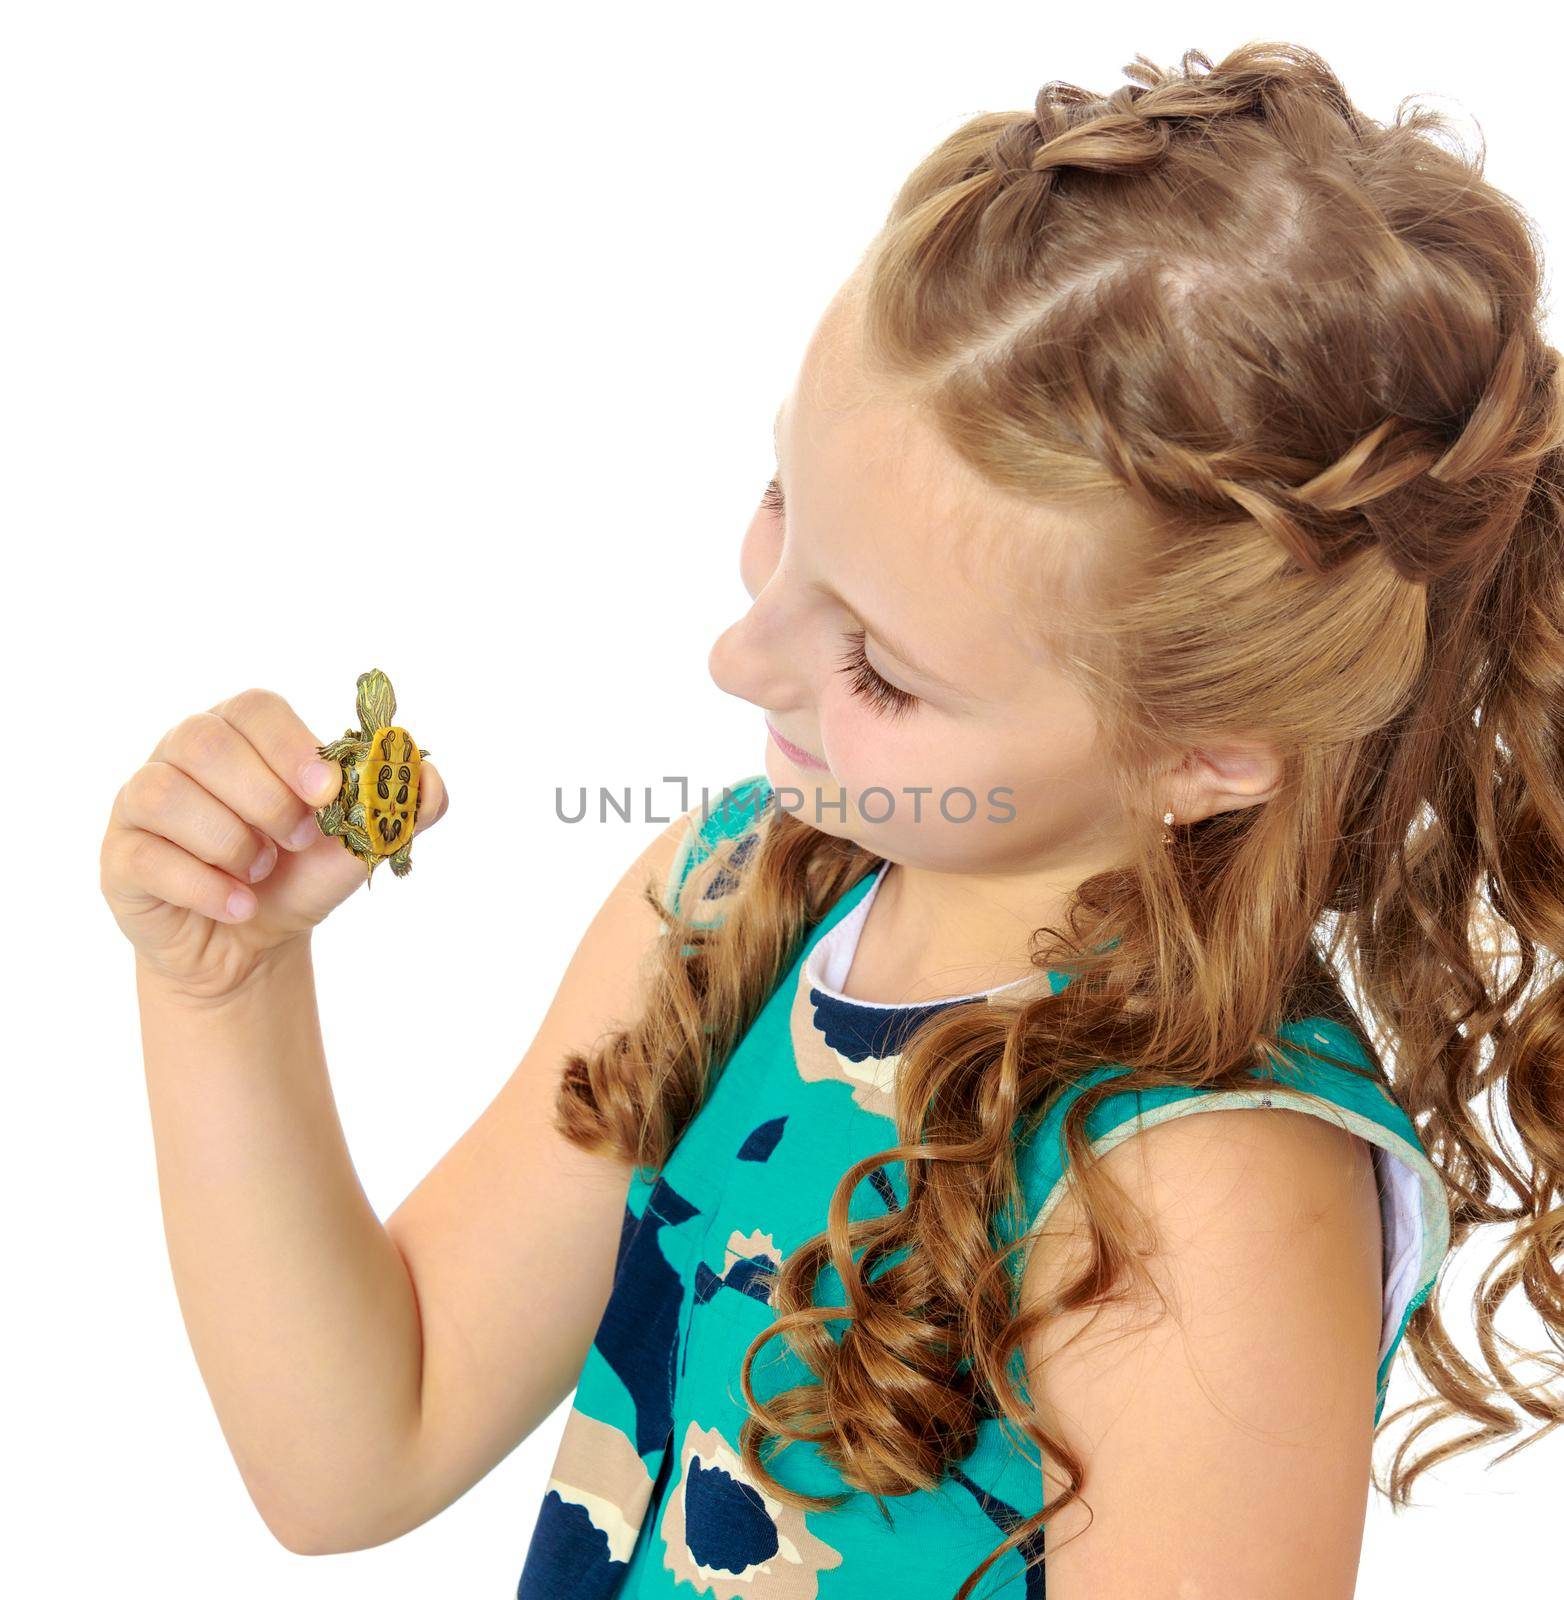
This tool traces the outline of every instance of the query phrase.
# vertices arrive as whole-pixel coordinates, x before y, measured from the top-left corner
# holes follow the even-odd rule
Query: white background
[[[391,1546],[337,1557],[296,1557],[267,1534],[230,1459],[184,1334],[164,1249],[128,950],[97,891],[98,849],[112,795],[172,722],[252,683],[281,691],[322,739],[349,725],[356,674],[382,666],[453,795],[450,815],[416,852],[416,872],[350,899],[315,937],[331,1077],[363,1187],[386,1217],[493,1096],[527,1045],[586,921],[657,823],[558,823],[554,789],[633,786],[666,818],[680,777],[715,788],[763,768],[761,713],[717,691],[704,670],[711,641],[745,606],[736,547],[771,467],[769,428],[815,320],[921,154],[977,110],[1026,107],[1047,78],[1112,89],[1137,50],[1171,65],[1190,46],[1216,57],[1248,38],[1294,39],[1323,52],[1374,116],[1413,91],[1457,103],[1487,131],[1490,175],[1564,248],[1557,179],[1557,21],[1501,4],[1446,30],[1345,4],[1087,8],[891,4],[614,6],[73,4],[7,7],[0,53],[0,386],[10,810],[8,831],[7,1446],[6,1588],[29,1597],[141,1589],[172,1597],[512,1595],[564,1416],[563,1408],[455,1506]],[[1553,1593],[1564,1448],[1552,1438],[1488,1473],[1472,1455],[1422,1480],[1410,1513],[1371,1506],[1359,1594]],[[406,952],[389,981],[405,1045],[389,1055],[360,1024],[368,936]],[[1476,1281],[1470,1255],[1446,1279],[1457,1307]],[[1391,1406],[1415,1392],[1399,1368]]]

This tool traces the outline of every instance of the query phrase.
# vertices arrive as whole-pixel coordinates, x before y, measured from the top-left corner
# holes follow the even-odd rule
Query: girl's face
[[[753,604],[714,642],[708,666],[719,688],[753,702],[765,716],[766,772],[782,803],[800,819],[898,863],[947,871],[1087,874],[1116,858],[1115,801],[1099,754],[1094,713],[1050,645],[1048,615],[1079,601],[1082,543],[1100,536],[1077,512],[1051,514],[1001,498],[946,448],[917,413],[872,396],[857,378],[851,303],[838,296],[811,340],[793,392],[777,414],[777,469],[743,537],[740,572]]]

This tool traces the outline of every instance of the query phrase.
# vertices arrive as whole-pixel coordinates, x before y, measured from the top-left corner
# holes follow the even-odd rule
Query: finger
[[[167,732],[154,750],[152,760],[175,766],[200,784],[245,822],[271,838],[279,847],[294,848],[292,836],[304,814],[304,808],[283,777],[272,768],[248,738],[223,715],[210,711],[193,714]]]
[[[161,835],[130,827],[118,828],[104,844],[104,877],[125,904],[160,902],[193,910],[218,922],[236,923],[252,914],[256,903],[253,894],[229,877]]]
[[[416,827],[421,828],[430,827],[442,818],[449,804],[448,793],[437,771],[426,758],[421,764],[416,819]]]
[[[302,805],[289,808],[294,823],[288,833],[273,835],[297,848],[306,848],[320,837],[318,829],[311,833],[305,826],[314,810],[332,801],[342,788],[341,766],[316,754],[320,741],[283,697],[270,690],[251,688],[211,708],[249,741],[261,758]]]
[[[274,841],[258,833],[207,787],[171,761],[153,760],[136,771],[117,796],[113,815],[117,825],[159,836],[203,862],[242,882],[254,882],[274,866],[279,851]]]

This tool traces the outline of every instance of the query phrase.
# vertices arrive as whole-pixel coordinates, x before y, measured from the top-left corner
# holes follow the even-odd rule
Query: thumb
[[[342,782],[342,770],[337,764],[315,757],[304,763],[299,776],[299,792],[305,801],[316,808],[326,805],[339,793]]]

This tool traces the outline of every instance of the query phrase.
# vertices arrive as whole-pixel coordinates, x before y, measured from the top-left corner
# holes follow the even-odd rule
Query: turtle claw
[[[316,752],[322,759],[339,763],[346,758],[357,759],[363,752],[365,744],[361,736],[351,733],[344,737],[316,747]]]

